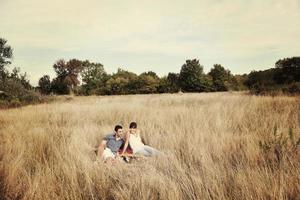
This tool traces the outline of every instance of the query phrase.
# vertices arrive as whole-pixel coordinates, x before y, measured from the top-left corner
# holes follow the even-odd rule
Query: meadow
[[[223,93],[177,94],[110,96],[62,97],[49,104],[31,105],[16,109],[0,110],[0,199],[135,199],[139,200],[160,199],[256,199],[281,199],[300,200],[300,141],[300,98],[283,96],[274,97],[262,96],[252,96],[242,93],[228,92]],[[129,163],[106,164],[98,160],[93,150],[107,133],[111,133],[116,124],[121,124],[126,131],[131,121],[136,121],[147,144],[163,151],[165,155]]]

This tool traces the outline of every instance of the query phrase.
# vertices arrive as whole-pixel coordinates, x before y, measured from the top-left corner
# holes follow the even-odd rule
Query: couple
[[[102,141],[98,148],[98,156],[106,161],[107,160],[114,160],[117,158],[124,156],[125,152],[126,152],[129,145],[132,150],[133,154],[136,154],[146,156],[152,156],[160,154],[161,153],[157,150],[149,146],[144,144],[140,136],[140,132],[137,128],[137,123],[135,122],[131,122],[129,126],[129,131],[125,133],[125,137],[123,137],[123,130],[122,126],[118,125],[115,126],[114,133],[106,135]]]

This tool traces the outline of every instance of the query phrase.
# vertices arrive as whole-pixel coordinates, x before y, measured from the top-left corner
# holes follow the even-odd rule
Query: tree
[[[9,77],[10,78],[17,82],[18,82],[23,85],[24,88],[28,90],[34,89],[33,88],[30,83],[28,79],[27,74],[26,72],[22,74],[21,75],[21,71],[20,68],[16,67],[14,67]]]
[[[159,84],[158,89],[157,89],[159,93],[174,93],[179,91],[180,90],[179,85],[179,74],[177,73],[169,73],[168,76],[164,77],[161,78]]]
[[[179,74],[177,73],[169,73],[167,77],[167,80],[169,84],[169,92],[174,93],[174,92],[178,92],[180,90],[179,83]]]
[[[5,65],[10,64],[11,64],[11,60],[13,55],[13,48],[12,50],[11,46],[7,45],[7,40],[6,40],[2,38],[0,38],[0,68],[1,72],[3,70]]]
[[[147,94],[152,93],[156,93],[159,86],[160,80],[158,76],[157,76],[155,72],[149,71],[150,72],[145,72],[139,75],[137,82],[137,89],[138,93]]]
[[[121,94],[129,94],[130,91],[126,90],[129,88],[125,87],[128,85],[129,81],[130,80],[120,77],[113,77],[109,79],[106,84],[107,88],[108,94],[114,94],[112,95]]]
[[[40,90],[41,94],[43,94],[47,95],[51,93],[51,82],[50,77],[49,75],[45,75],[39,79],[38,83]]]
[[[54,80],[53,87],[55,92],[61,94],[67,94],[73,91],[74,87],[78,85],[80,83],[78,79],[78,76],[82,69],[82,61],[76,59],[72,59],[67,62],[66,62],[62,59],[56,62],[53,66],[54,70],[55,71],[57,76]]]
[[[234,80],[236,81],[236,85],[234,86],[234,90],[238,90],[239,91],[243,90],[247,90],[247,85],[246,87],[245,83],[248,77],[248,74],[241,74],[243,75],[236,74],[238,75],[234,75]]]
[[[144,72],[139,75],[142,76],[150,76],[154,78],[155,79],[159,79],[158,75],[154,72],[152,71],[147,71],[149,72]]]
[[[245,83],[252,93],[259,94],[270,94],[275,95],[278,93],[299,93],[300,73],[300,57],[293,57],[291,58],[287,58],[279,60],[275,63],[275,68],[259,71],[254,71],[249,74]]]
[[[137,93],[138,83],[137,78],[138,80],[138,76],[134,73],[119,68],[117,72],[118,73],[113,74],[110,79],[106,82],[106,88],[109,94],[133,94]]]
[[[0,90],[4,92],[5,96],[5,97],[1,99],[8,103],[9,106],[19,106],[25,104],[36,102],[40,102],[39,94],[32,90],[33,88],[30,84],[26,73],[21,74],[19,68],[14,68],[11,73],[5,72],[5,81],[0,84]]]
[[[267,92],[276,90],[277,85],[276,84],[273,78],[274,74],[274,69],[267,69],[269,70],[256,71],[252,71],[248,76],[246,82],[245,80],[245,85],[250,89],[251,93],[257,94],[261,94]]]
[[[183,91],[192,92],[198,92],[209,91],[210,89],[210,81],[208,77],[203,73],[203,67],[204,66],[200,65],[199,60],[195,59],[191,60],[186,60],[186,62],[182,67],[179,76],[179,84],[181,88]]]
[[[0,38],[0,90],[3,95],[0,96],[1,99],[0,104],[4,103],[4,105],[8,106],[17,106],[30,103],[37,102],[40,100],[38,94],[32,90],[34,88],[30,84],[26,73],[20,74],[20,68],[14,67],[10,73],[5,67],[11,63],[11,60],[13,56],[13,49],[7,44],[7,40]],[[1,108],[3,105],[0,105]]]
[[[8,45],[7,44],[7,40],[0,38],[0,91],[3,86],[4,87],[6,79],[7,79],[8,75],[8,73],[6,69],[5,70],[5,66],[11,63],[11,59],[13,56],[13,52],[12,48]],[[1,86],[2,84],[2,87]]]
[[[105,86],[106,82],[109,80],[110,76],[106,73],[102,64],[98,63],[92,63],[87,60],[82,63],[82,70],[81,74],[83,83],[82,87],[85,95],[96,94],[100,95],[108,93],[107,92]]]
[[[157,92],[160,93],[168,93],[169,91],[169,84],[166,76],[162,76],[164,77],[160,78],[159,84],[157,88]]]
[[[230,71],[225,69],[222,65],[218,64],[215,64],[214,66],[208,74],[212,77],[213,84],[213,88],[217,91],[228,91],[228,90],[233,88],[233,83],[236,82],[236,81]]]
[[[300,82],[300,57],[293,57],[291,58],[287,58],[280,60],[279,60],[275,63],[274,80],[279,84],[289,84],[295,82]]]
[[[70,92],[70,88],[62,78],[58,77],[57,77],[53,79],[51,83],[51,91],[52,91],[57,94],[69,94]]]

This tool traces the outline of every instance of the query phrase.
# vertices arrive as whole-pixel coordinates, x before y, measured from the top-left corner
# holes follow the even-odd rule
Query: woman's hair
[[[131,122],[129,126],[129,128],[137,128],[137,123],[135,122]]]

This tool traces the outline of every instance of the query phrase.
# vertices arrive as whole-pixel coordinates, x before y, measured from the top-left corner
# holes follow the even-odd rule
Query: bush
[[[300,82],[295,82],[287,86],[284,90],[285,93],[296,94],[300,94]]]
[[[41,102],[40,94],[31,89],[26,89],[22,83],[16,79],[8,78],[7,78],[5,82],[6,83],[2,85],[0,89],[2,93],[0,96],[0,108],[3,108],[16,107],[33,103],[37,103]]]
[[[22,106],[22,104],[18,98],[14,98],[16,99],[13,99],[9,102],[8,107],[18,107]]]
[[[276,62],[275,67],[267,70],[257,71],[252,71],[248,76],[245,83],[250,90],[252,94],[267,94],[267,95],[271,94],[273,95],[285,93],[286,94],[300,94],[300,57],[294,57],[292,58],[287,58]]]
[[[32,90],[28,90],[30,91],[27,91],[24,95],[20,97],[20,100],[23,102],[33,103],[37,103],[41,101],[41,99],[40,95],[36,92]]]

